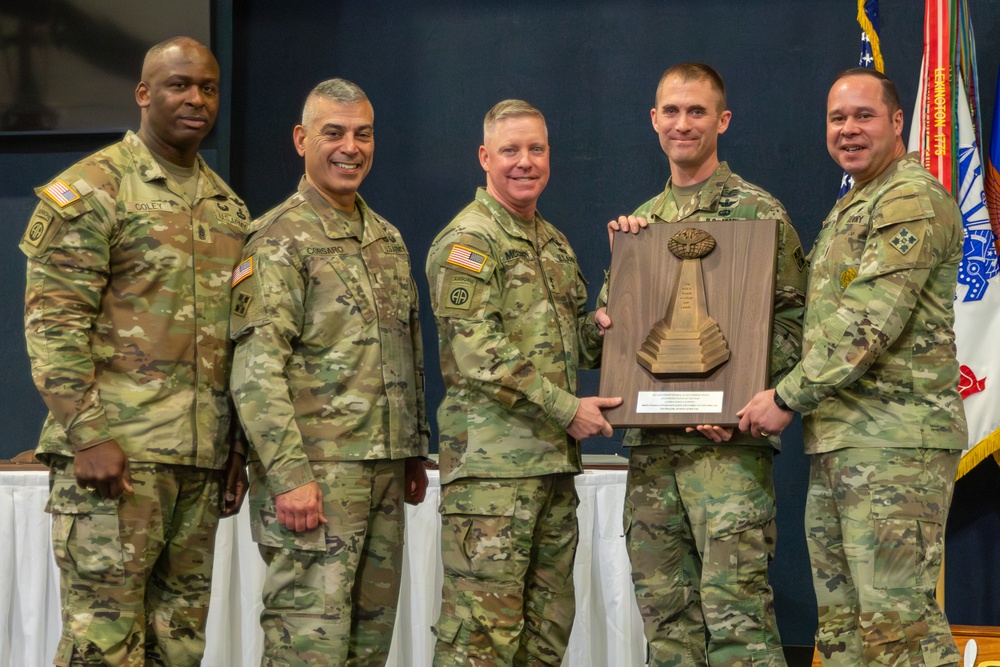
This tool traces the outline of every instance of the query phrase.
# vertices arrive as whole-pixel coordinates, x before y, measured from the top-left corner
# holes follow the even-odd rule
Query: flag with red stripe
[[[959,476],[964,475],[985,458],[997,455],[1000,445],[1000,356],[996,352],[996,341],[1000,333],[1000,288],[995,235],[987,212],[978,126],[979,111],[974,39],[965,0],[925,0],[925,48],[920,85],[912,122],[909,148],[920,152],[924,164],[956,198],[962,213],[964,233],[963,257],[959,269],[955,305],[955,331],[961,374],[959,384],[969,426],[969,442],[960,464]]]

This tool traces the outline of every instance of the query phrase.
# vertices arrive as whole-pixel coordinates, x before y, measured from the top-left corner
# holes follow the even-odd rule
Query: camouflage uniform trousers
[[[707,445],[703,446],[640,446],[631,448],[624,516],[624,526],[637,600],[649,646],[651,666],[690,667],[785,666],[774,610],[773,592],[767,579],[768,561],[773,557],[775,540],[775,501],[772,474],[773,451],[768,447]]]
[[[433,630],[437,638],[433,663],[435,667],[531,665],[561,665],[575,616],[574,561],[579,535],[576,511],[579,501],[571,473],[516,479],[487,479],[463,478],[442,487],[442,556],[444,571],[441,614]]]
[[[960,451],[923,448],[847,448],[812,456],[805,514],[805,526],[819,613],[816,643],[825,667],[958,665],[960,657],[944,613],[934,599],[942,561],[945,524],[960,456]]]
[[[124,494],[117,500],[104,499],[76,484],[72,459],[53,456],[50,472],[51,493],[47,509],[52,515],[53,550],[61,575],[63,630],[54,663],[62,667],[102,665],[136,667],[199,665],[205,646],[205,629],[210,597],[215,535],[220,515],[221,475],[218,471],[161,464],[129,463],[134,494]]]
[[[404,459],[350,462],[312,462],[313,474],[323,494],[326,551],[314,551],[259,545],[266,566],[261,623],[264,634],[264,654],[261,667],[316,667],[385,665],[390,647],[400,589],[404,532]]]

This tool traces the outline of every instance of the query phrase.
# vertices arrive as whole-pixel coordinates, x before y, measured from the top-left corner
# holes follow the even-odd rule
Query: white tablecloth
[[[575,567],[577,614],[566,663],[570,667],[631,667],[645,664],[641,621],[634,598],[621,526],[626,472],[619,470],[592,470],[578,477],[580,541]],[[43,667],[51,664],[60,631],[58,576],[51,553],[49,521],[43,510],[47,495],[47,473],[38,471],[0,472],[0,667]],[[212,599],[207,631],[208,647],[203,664],[207,667],[257,667],[260,659],[262,638],[258,623],[264,566],[250,537],[248,513],[221,522],[217,537]],[[439,479],[433,471],[425,503],[417,507],[407,507],[406,550],[403,563],[402,590],[389,665],[396,667],[425,667],[430,665],[434,639],[430,629],[440,606],[441,566],[439,551]]]

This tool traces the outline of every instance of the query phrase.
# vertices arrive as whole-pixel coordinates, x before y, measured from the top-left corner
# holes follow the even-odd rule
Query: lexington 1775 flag
[[[959,467],[960,477],[1000,448],[1000,358],[995,343],[1000,332],[1000,286],[995,235],[991,225],[986,204],[978,127],[979,113],[974,41],[965,0],[925,0],[924,49],[920,85],[911,126],[909,148],[920,152],[923,163],[956,198],[963,215],[964,237],[964,254],[959,270],[955,306],[955,328],[961,375],[960,385],[969,425],[969,442]]]

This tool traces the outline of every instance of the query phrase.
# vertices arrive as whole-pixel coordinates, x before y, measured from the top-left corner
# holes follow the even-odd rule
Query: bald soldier
[[[579,369],[599,363],[602,340],[586,308],[586,285],[566,237],[539,214],[536,204],[549,179],[549,142],[544,118],[538,109],[521,100],[504,100],[487,112],[479,155],[487,186],[440,232],[430,248],[426,268],[439,337],[441,369],[447,393],[439,409],[443,580],[442,609],[436,625],[435,665],[558,665],[565,652],[575,613],[573,566],[579,535],[574,477],[582,471],[579,439],[613,432],[600,410],[620,404],[621,398],[575,397]]]
[[[427,454],[429,430],[425,417],[423,359],[417,297],[408,251],[397,229],[370,208],[357,191],[371,169],[374,152],[374,109],[364,92],[354,83],[338,78],[321,82],[309,93],[293,137],[295,148],[304,159],[305,173],[293,195],[253,223],[242,263],[233,279],[232,331],[237,344],[231,388],[251,442],[251,527],[267,568],[263,595],[264,665],[303,667],[383,665],[388,657],[399,593],[403,547],[404,502],[421,503],[428,482],[421,458]]]
[[[19,247],[27,255],[26,336],[34,380],[49,410],[36,453],[50,468],[53,549],[61,576],[63,631],[55,657],[55,665],[199,665],[204,649],[215,533],[219,517],[238,511],[246,485],[242,436],[233,418],[227,391],[231,346],[227,336],[231,273],[238,262],[249,217],[244,204],[196,153],[214,123],[219,107],[219,66],[208,48],[189,38],[178,37],[154,46],[146,55],[135,97],[141,112],[140,130],[74,165],[35,192],[40,199]]]

